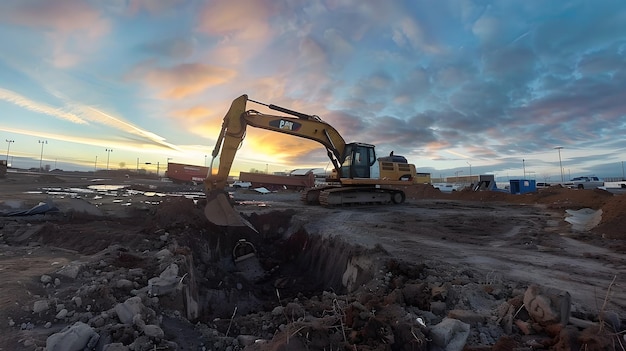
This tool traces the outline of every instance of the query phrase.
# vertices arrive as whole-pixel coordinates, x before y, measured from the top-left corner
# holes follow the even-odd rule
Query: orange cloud
[[[274,132],[257,130],[251,131],[249,128],[246,137],[243,143],[249,157],[251,151],[257,154],[259,159],[272,161],[278,163],[295,164],[302,161],[302,156],[307,154],[313,150],[319,150],[320,155],[326,155],[324,147],[319,143],[306,139]]]
[[[150,13],[161,13],[172,8],[180,5],[185,0],[129,0],[128,7],[128,11],[132,14],[134,14],[143,10],[144,10]]]
[[[85,54],[93,51],[96,41],[110,30],[110,23],[104,18],[100,12],[85,1],[79,0],[56,0],[54,1],[15,1],[5,5],[5,9],[0,15],[0,19],[12,24],[47,30],[45,36],[51,46],[45,50],[47,56],[53,55],[50,60],[54,66],[63,68],[72,66],[84,59]]]
[[[181,119],[187,121],[195,121],[209,118],[212,114],[212,111],[205,107],[201,106],[195,106],[190,108],[173,112],[172,115],[178,119]]]
[[[273,2],[266,0],[245,0],[241,1],[220,0],[208,2],[200,12],[198,19],[198,30],[207,34],[225,37],[225,40],[233,39],[240,40],[253,40],[267,37],[271,30],[268,23],[273,11]]]
[[[128,76],[142,81],[147,85],[160,91],[160,97],[168,99],[181,99],[191,95],[199,93],[207,89],[227,82],[233,79],[236,75],[236,71],[220,67],[199,63],[180,64],[170,68],[138,67]]]

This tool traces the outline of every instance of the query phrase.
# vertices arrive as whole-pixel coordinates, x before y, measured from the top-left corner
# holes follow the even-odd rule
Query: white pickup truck
[[[566,187],[580,189],[593,189],[604,186],[604,181],[594,176],[584,176],[582,177],[577,177],[572,179],[568,182],[564,183],[565,188]]]

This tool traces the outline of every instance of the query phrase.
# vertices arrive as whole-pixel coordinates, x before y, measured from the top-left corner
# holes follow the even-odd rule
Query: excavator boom
[[[326,148],[328,156],[338,173],[343,161],[346,142],[336,129],[316,116],[309,115],[270,104],[259,103],[271,109],[292,115],[293,116],[282,116],[263,114],[253,110],[246,110],[247,101],[260,103],[253,100],[249,100],[247,95],[242,95],[233,101],[229,110],[224,118],[221,129],[214,148],[208,174],[204,182],[207,204],[205,208],[205,215],[213,223],[224,226],[240,226],[247,225],[234,210],[228,195],[224,190],[228,184],[228,177],[236,154],[246,134],[246,129],[248,125],[259,128],[304,138],[319,142]],[[213,171],[213,163],[219,155],[219,165],[217,171]]]
[[[295,111],[271,104],[267,104],[248,99],[248,95],[243,95],[234,100],[224,119],[212,156],[209,173],[204,181],[207,204],[205,211],[206,217],[213,223],[224,226],[239,226],[250,225],[235,211],[228,195],[224,190],[228,185],[228,176],[231,170],[235,156],[246,134],[246,128],[250,126],[313,140],[323,145],[334,168],[334,178],[342,185],[307,189],[302,196],[302,200],[308,203],[316,203],[327,206],[370,203],[402,203],[405,199],[405,193],[399,188],[419,182],[415,166],[408,163],[404,157],[392,153],[387,157],[377,158],[374,145],[357,142],[346,143],[344,139],[336,129],[318,117]],[[247,101],[266,106],[270,109],[284,113],[289,116],[281,116],[261,113],[255,110],[246,110]],[[213,170],[213,163],[219,155],[219,165],[216,171]]]

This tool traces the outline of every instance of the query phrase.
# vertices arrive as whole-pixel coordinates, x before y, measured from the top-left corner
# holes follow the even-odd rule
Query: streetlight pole
[[[204,166],[207,167],[207,155],[204,155]]]
[[[563,149],[563,147],[562,146],[558,146],[553,148],[558,150],[559,159],[560,171],[561,178],[561,182],[564,182],[563,173],[562,163],[561,156],[561,149]]]
[[[467,160],[466,162],[469,166],[469,170],[470,184],[473,184],[472,177],[472,170],[471,166],[472,168],[471,162],[470,164]]]
[[[39,166],[40,172],[42,169],[42,162],[43,152],[44,144],[47,144],[47,142],[46,140],[42,141],[43,140],[38,140],[38,144],[39,142],[41,145],[40,163],[40,168]]]
[[[526,179],[525,162],[525,161],[523,158],[523,179]]]
[[[105,150],[107,153],[107,163],[106,167],[107,171],[109,170],[109,166],[110,152],[114,151],[111,149],[106,148]]]
[[[14,143],[14,140],[5,139],[8,144],[7,149],[6,162],[7,160],[7,166],[9,166],[9,152],[11,143]]]
[[[98,171],[97,170],[97,161],[98,157],[96,154],[95,158],[94,167],[94,172]]]
[[[456,177],[455,182],[458,183],[459,181],[459,173],[460,173],[464,172],[461,170],[460,171],[456,171],[455,173]]]

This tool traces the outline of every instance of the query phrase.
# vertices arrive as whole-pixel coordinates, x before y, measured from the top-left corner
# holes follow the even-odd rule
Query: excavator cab
[[[375,149],[374,145],[363,143],[355,143],[346,144],[344,155],[344,159],[340,169],[341,174],[340,175],[341,178],[377,178],[379,173],[378,168],[378,163],[376,157]]]

